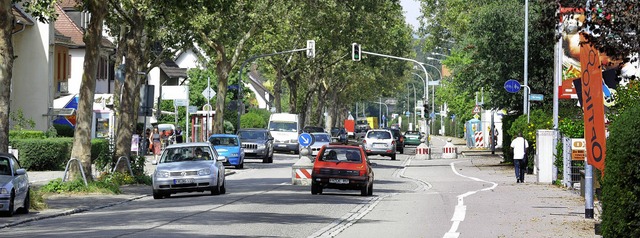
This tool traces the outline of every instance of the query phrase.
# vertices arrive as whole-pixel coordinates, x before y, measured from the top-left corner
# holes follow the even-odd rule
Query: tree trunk
[[[297,114],[297,97],[298,81],[300,78],[299,74],[296,73],[296,74],[291,77],[288,77],[285,79],[289,87],[289,108],[290,106],[289,113]]]
[[[223,56],[223,60],[217,62],[216,68],[216,72],[218,79],[218,85],[216,97],[216,103],[212,134],[225,134],[224,125],[224,116],[225,102],[227,90],[229,71],[230,73],[231,68],[228,61],[227,63]],[[207,137],[211,134],[205,132]],[[241,88],[238,90],[242,90]]]
[[[91,127],[93,116],[93,106],[96,83],[96,77],[98,62],[100,55],[100,44],[102,37],[103,20],[106,14],[106,1],[94,0],[86,2],[89,11],[92,15],[89,25],[84,35],[83,39],[86,45],[83,69],[84,71],[81,84],[78,107],[76,117],[76,125],[73,146],[70,157],[79,159],[84,170],[87,180],[93,180],[91,168],[92,163],[91,158]],[[79,174],[78,168],[73,165],[71,172],[71,180],[78,178]]]
[[[282,96],[282,83],[284,75],[282,71],[279,67],[276,71],[276,79],[274,83],[274,93],[273,91],[274,97],[274,106],[277,113],[281,113],[282,111],[282,102],[281,104]]]
[[[9,143],[9,121],[11,85],[13,61],[14,61],[14,55],[12,43],[12,34],[14,18],[12,11],[12,0],[0,0],[0,152],[7,152]]]
[[[116,146],[116,157],[125,156],[129,157],[131,150],[131,140],[134,128],[137,122],[137,118],[139,106],[139,96],[142,83],[145,79],[140,79],[138,72],[142,67],[142,61],[141,40],[143,33],[143,18],[138,10],[133,9],[132,19],[141,24],[131,25],[129,32],[127,32],[125,41],[126,47],[126,63],[125,67],[126,75],[124,84],[122,100],[120,110],[117,121],[120,122],[117,129]],[[142,134],[139,140],[145,140],[144,132],[146,128],[143,128]],[[149,147],[144,148],[139,148],[140,152]]]

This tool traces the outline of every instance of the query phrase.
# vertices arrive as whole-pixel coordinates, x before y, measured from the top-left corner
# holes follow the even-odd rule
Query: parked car
[[[418,131],[406,131],[404,134],[404,139],[405,137],[404,144],[407,145],[419,145],[421,144],[422,134]]]
[[[373,193],[374,173],[367,159],[365,151],[359,146],[337,145],[332,144],[324,146],[315,159],[312,174],[311,194],[322,194],[324,189],[356,190],[360,190],[362,196],[371,196]]]
[[[28,176],[25,169],[22,168],[17,160],[12,154],[4,153],[0,153],[0,213],[4,216],[13,216],[16,212],[25,214],[29,213],[30,205],[30,188]]]
[[[387,129],[392,132],[393,137],[395,141],[396,149],[400,154],[403,154],[404,150],[404,144],[405,146],[404,139],[405,139],[400,130],[391,128],[392,129]]]
[[[375,129],[373,130],[369,130],[364,137],[362,143],[365,149],[367,155],[380,155],[387,156],[391,157],[391,160],[396,160],[396,142],[394,139],[391,131],[383,129]]]
[[[322,146],[327,145],[331,142],[331,138],[329,134],[327,133],[311,133],[311,134],[314,138],[314,143],[308,147],[311,149],[311,155],[313,156],[317,155],[320,150]]]
[[[242,148],[243,148],[245,154],[245,158],[257,158],[262,159],[262,163],[272,163],[273,161],[274,146],[273,145],[274,138],[272,137],[267,129],[240,129],[237,134],[240,139]]]
[[[220,155],[226,157],[228,162],[223,165],[228,165],[235,166],[236,169],[242,169],[244,166],[244,159],[245,155],[244,150],[241,146],[240,138],[236,135],[222,134],[212,134],[208,140],[217,152]]]
[[[219,156],[208,142],[195,142],[191,143],[174,144],[167,147],[163,152],[158,162],[152,162],[157,165],[152,177],[152,186],[154,199],[161,199],[180,192],[199,192],[210,191],[212,195],[222,194],[226,193],[225,166],[222,164],[227,162],[227,158],[223,156]]]
[[[335,127],[331,129],[331,137],[333,142],[345,143],[346,145],[348,138],[348,134],[344,127],[342,128]]]
[[[324,133],[325,132],[324,128],[316,126],[306,126],[302,129],[302,133],[313,133],[320,132]]]

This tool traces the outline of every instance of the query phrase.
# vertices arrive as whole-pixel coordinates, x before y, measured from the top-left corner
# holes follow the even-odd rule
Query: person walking
[[[175,134],[175,137],[176,143],[183,143],[183,137],[181,127],[177,127]]]
[[[522,132],[519,132],[517,137],[512,141],[510,146],[513,150],[513,155],[515,171],[515,175],[518,183],[524,183],[524,175],[526,166],[527,166],[525,162],[526,150],[528,148],[528,144],[527,140],[523,138]]]
[[[149,141],[153,146],[154,161],[157,161],[159,154],[160,156],[161,148],[161,137],[160,132],[159,132],[157,127],[154,127],[153,131],[149,136]]]

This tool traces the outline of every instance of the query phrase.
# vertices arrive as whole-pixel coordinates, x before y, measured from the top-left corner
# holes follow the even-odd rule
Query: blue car
[[[235,166],[236,169],[242,169],[244,166],[244,158],[245,156],[244,151],[241,147],[241,143],[239,138],[237,135],[225,134],[214,134],[209,137],[209,141],[211,145],[215,148],[219,155],[227,158],[229,160],[223,165],[230,165]]]

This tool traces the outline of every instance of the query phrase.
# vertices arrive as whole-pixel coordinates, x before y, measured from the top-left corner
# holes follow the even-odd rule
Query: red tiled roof
[[[77,0],[59,0],[58,3],[59,4],[61,8],[65,9],[70,8],[75,8],[79,5],[81,1]]]
[[[85,46],[85,43],[83,41],[83,32],[69,17],[63,10],[60,5],[56,4],[55,10],[58,15],[58,17],[55,23],[55,29],[57,30],[65,36],[70,37],[72,42],[79,46]]]

